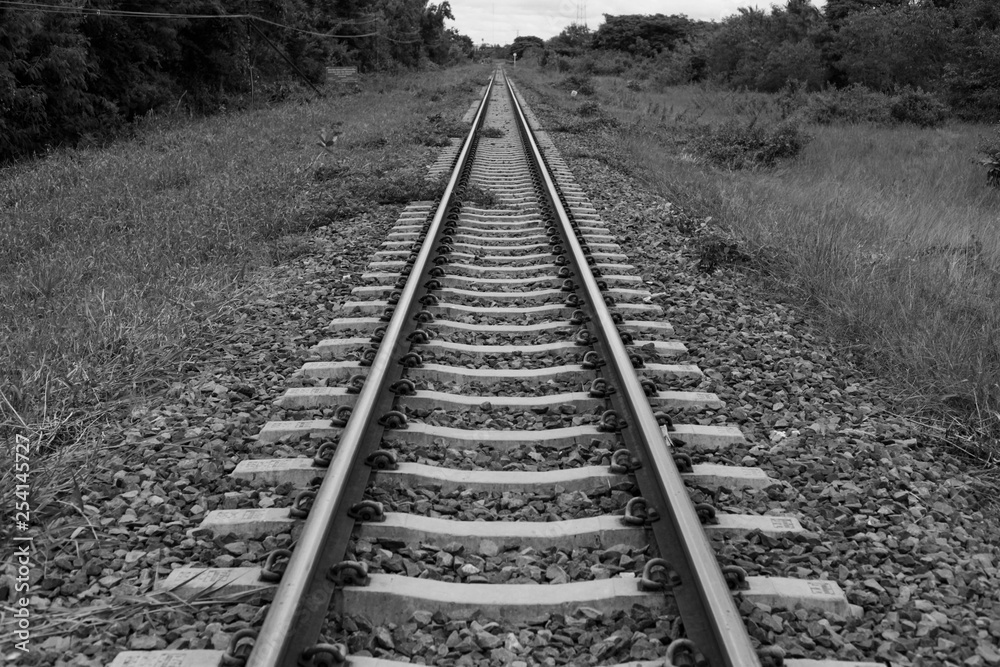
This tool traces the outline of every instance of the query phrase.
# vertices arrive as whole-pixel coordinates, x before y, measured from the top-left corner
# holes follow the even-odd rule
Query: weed
[[[475,184],[468,184],[461,196],[461,200],[466,203],[473,204],[480,207],[491,209],[503,208],[501,202],[495,192],[491,190],[483,188]]]
[[[995,131],[993,136],[987,139],[983,139],[977,148],[977,152],[985,157],[977,161],[987,168],[987,182],[991,187],[1000,188],[1000,127]]]
[[[364,139],[356,144],[358,148],[369,150],[382,148],[390,144],[388,137],[382,136],[374,136]]]
[[[587,101],[580,105],[576,113],[582,117],[588,118],[600,115],[601,111],[600,106],[596,101]]]
[[[480,136],[488,138],[501,138],[505,136],[505,132],[501,129],[497,127],[485,127],[480,132]]]
[[[436,147],[442,147],[451,145],[451,137],[463,137],[466,133],[466,127],[461,123],[445,119],[440,112],[426,117],[426,123],[421,124],[414,130],[413,141],[420,145]]]
[[[751,119],[750,123],[742,123],[733,119],[717,127],[704,126],[693,136],[692,147],[712,165],[728,169],[752,169],[773,167],[781,159],[793,157],[800,153],[809,139],[796,122],[786,121],[771,127],[765,127]]]
[[[935,127],[944,122],[948,114],[948,107],[931,94],[918,89],[903,89],[890,96],[867,88],[858,83],[847,88],[827,90],[807,95],[783,93],[782,100],[789,108],[789,115],[798,115],[807,121],[821,124],[844,123],[870,123],[888,125],[899,123],[911,123],[921,127]]]
[[[315,170],[313,174],[313,180],[320,182],[341,178],[349,172],[349,167],[339,163],[334,165],[319,165]]]
[[[802,115],[805,120],[821,124],[844,123],[865,123],[892,124],[891,108],[892,99],[885,94],[873,91],[859,84],[855,84],[847,88],[826,90],[800,99],[802,109]]]
[[[561,83],[561,87],[567,90],[575,91],[580,95],[589,96],[594,94],[595,90],[593,82],[590,76],[584,75],[571,75],[564,78]]]
[[[561,123],[552,127],[553,131],[558,131],[573,134],[585,134],[597,133],[617,127],[618,123],[614,117],[597,116],[579,120],[571,118],[566,119]]]
[[[325,151],[331,153],[336,143],[342,134],[342,130],[340,128],[343,123],[339,121],[334,123],[334,127],[331,129],[324,128],[319,131],[319,141],[316,143]]]
[[[700,221],[710,215],[721,239],[696,242],[703,271],[743,258],[729,254],[733,244],[766,279],[765,286],[779,285],[782,294],[794,299],[820,327],[861,354],[868,368],[895,384],[910,405],[948,426],[947,446],[995,467],[1000,456],[1000,307],[1000,238],[996,233],[1000,195],[982,176],[983,164],[1000,180],[1000,132],[984,142],[980,136],[987,126],[957,123],[933,132],[893,117],[890,108],[899,98],[858,88],[807,93],[791,90],[776,96],[689,85],[639,93],[618,80],[594,78],[599,93],[609,101],[602,111],[628,128],[607,136],[594,135],[586,143],[588,157],[629,173]],[[779,140],[777,154],[797,152],[796,157],[774,171],[759,169],[725,172],[692,164],[695,135],[724,161],[746,162],[746,135],[779,127],[786,119],[796,120],[810,135],[809,142]],[[574,103],[566,97],[562,74],[524,71],[517,82],[543,96],[561,124],[574,117]],[[708,231],[673,217],[676,227],[701,235]],[[978,150],[981,160],[968,159]]]
[[[416,135],[414,138],[416,143],[424,146],[435,147],[445,147],[451,145],[451,140],[447,135],[434,132],[430,132],[422,135]]]
[[[423,171],[407,166],[426,162],[427,150],[413,139],[413,125],[434,129],[436,136],[446,136],[458,123],[424,121],[436,108],[465,106],[469,82],[482,80],[485,69],[472,66],[436,72],[374,77],[341,96],[210,118],[148,117],[136,123],[133,139],[101,148],[53,151],[47,158],[5,169],[0,194],[0,399],[0,442],[6,442],[21,422],[48,434],[47,422],[84,411],[100,416],[157,387],[178,368],[176,360],[194,335],[230,316],[229,307],[241,294],[241,283],[258,267],[289,260],[309,251],[308,243],[289,235],[334,221],[339,224],[378,205],[438,197],[442,184],[425,182]],[[442,101],[434,105],[406,90],[415,83],[432,87]],[[45,439],[55,449],[78,438],[62,427]],[[0,497],[10,495],[0,483]]]
[[[381,205],[397,204],[404,205],[411,201],[424,200],[437,200],[443,193],[445,184],[441,181],[428,181],[424,176],[422,169],[411,169],[387,178],[371,181],[360,191],[362,196],[365,196]]]
[[[731,239],[725,238],[718,234],[710,234],[698,239],[697,246],[699,259],[698,269],[706,273],[712,273],[720,266],[747,262],[750,258],[747,254],[741,251],[738,244]]]
[[[307,237],[299,235],[289,235],[274,240],[268,247],[268,252],[270,263],[276,266],[284,264],[290,261],[308,254],[312,251],[312,247],[309,242]]]

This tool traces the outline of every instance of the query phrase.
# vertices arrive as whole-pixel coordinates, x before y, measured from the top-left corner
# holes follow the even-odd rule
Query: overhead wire
[[[204,14],[153,12],[142,12],[129,10],[105,9],[90,7],[82,7],[26,2],[22,0],[0,0],[0,7],[6,7],[17,10],[47,13],[77,14],[136,18],[197,19],[246,19],[270,25],[295,32],[322,38],[353,39],[380,36],[393,43],[420,43],[420,39],[403,40],[394,38],[377,31],[360,34],[339,34],[323,33],[294,27],[252,14],[243,13],[237,14]],[[398,35],[418,35],[419,30],[400,33]],[[372,18],[365,22],[376,22],[378,18]]]

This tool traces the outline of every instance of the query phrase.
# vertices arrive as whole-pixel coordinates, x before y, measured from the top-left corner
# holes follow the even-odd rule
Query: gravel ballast
[[[129,417],[103,433],[103,441],[88,458],[96,472],[42,534],[35,537],[36,558],[30,579],[33,616],[31,653],[11,652],[5,640],[0,651],[9,664],[104,667],[122,650],[225,648],[234,631],[259,626],[264,616],[259,605],[198,602],[192,605],[150,595],[156,582],[180,564],[219,567],[260,565],[268,550],[290,545],[288,533],[259,541],[190,536],[209,510],[285,506],[291,501],[282,489],[255,489],[227,475],[241,459],[271,456],[290,457],[315,452],[315,443],[280,443],[263,447],[254,439],[261,426],[280,412],[271,404],[292,384],[311,347],[321,340],[338,304],[350,300],[351,291],[401,209],[395,205],[355,219],[352,224],[320,229],[300,240],[298,256],[257,276],[243,299],[190,350],[164,392],[133,408]],[[9,566],[0,575],[0,599],[6,601],[13,595],[16,572]]]
[[[744,504],[758,512],[779,511],[797,517],[813,533],[803,554],[762,544],[748,549],[776,555],[787,576],[820,576],[837,581],[866,613],[860,621],[805,623],[805,633],[784,625],[776,638],[795,657],[815,657],[817,651],[838,657],[882,661],[895,665],[1000,665],[1000,527],[994,503],[972,470],[948,452],[939,431],[908,419],[899,395],[852,363],[852,357],[809,324],[808,316],[751,284],[739,270],[726,268],[708,275],[698,270],[698,242],[712,232],[708,225],[673,206],[615,168],[614,135],[598,132],[591,135],[560,133],[552,134],[578,181],[665,311],[665,316],[689,350],[687,361],[698,364],[707,376],[697,390],[715,392],[727,405],[719,414],[741,427],[749,443],[695,459],[758,466],[786,484],[780,492],[757,492]],[[555,128],[560,118],[531,91],[527,99],[544,124]],[[757,627],[771,627],[757,611]]]
[[[718,542],[721,562],[742,565],[749,573],[832,579],[865,611],[860,619],[828,618],[801,610],[780,610],[739,603],[754,639],[783,646],[791,656],[879,660],[895,665],[1000,665],[1000,528],[970,470],[941,450],[936,433],[905,418],[893,393],[856,368],[794,309],[763,293],[748,290],[746,277],[727,268],[707,276],[697,270],[697,234],[681,233],[676,223],[687,216],[596,158],[568,158],[580,184],[643,276],[689,353],[682,361],[700,365],[706,379],[688,388],[717,393],[727,407],[698,414],[695,422],[740,424],[749,442],[717,452],[694,452],[695,461],[760,466],[782,484],[761,491],[692,490],[695,499],[713,498],[724,511],[795,515],[809,531],[798,539],[751,537]],[[211,509],[286,506],[287,489],[254,489],[226,475],[245,458],[302,456],[315,450],[313,441],[259,445],[252,437],[267,420],[291,417],[271,404],[288,387],[304,384],[295,374],[333,315],[355,284],[399,209],[387,209],[350,227],[313,232],[304,254],[260,279],[259,288],[189,359],[166,391],[135,410],[120,431],[108,432],[99,475],[71,501],[79,509],[59,517],[37,544],[40,562],[31,584],[40,625],[33,651],[16,664],[97,666],[107,664],[120,649],[224,648],[233,632],[261,624],[263,611],[255,605],[163,603],[147,596],[154,583],[180,563],[219,566],[257,565],[267,550],[289,544],[289,534],[258,540],[216,540],[190,532]],[[677,631],[671,621],[636,607],[628,615],[585,609],[519,624],[420,613],[401,625],[372,626],[363,619],[331,614],[327,637],[347,643],[352,652],[445,665],[604,664],[656,658]],[[463,520],[556,520],[620,513],[632,493],[623,489],[549,494],[454,492],[420,488],[369,491],[389,509]],[[439,568],[442,577],[485,576],[528,558],[536,559],[542,585],[580,565],[581,576],[606,559],[599,554],[496,552],[445,568],[447,548],[416,553],[355,542],[353,549],[375,555],[382,568]],[[442,448],[407,451],[400,458],[470,469],[545,469],[607,462],[607,452],[596,447],[568,453],[528,447],[497,453]],[[555,135],[569,156],[612,150],[602,136]],[[0,600],[13,594],[10,568],[0,580]],[[324,415],[327,411],[294,411],[294,417]]]

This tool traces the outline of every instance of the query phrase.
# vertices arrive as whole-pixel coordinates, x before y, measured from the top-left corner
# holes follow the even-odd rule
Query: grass
[[[593,79],[602,113],[615,121],[602,129],[611,147],[602,157],[625,169],[670,200],[714,221],[725,235],[736,240],[770,284],[812,311],[819,323],[864,356],[871,370],[895,382],[917,410],[941,420],[955,433],[965,433],[964,446],[982,461],[996,463],[1000,454],[1000,198],[1000,190],[990,187],[976,149],[991,127],[954,122],[932,130],[910,125],[836,124],[804,126],[811,138],[796,158],[780,161],[775,168],[735,171],[714,168],[694,152],[691,141],[700,127],[731,122],[772,126],[796,114],[787,97],[685,86],[654,93],[632,90],[620,79],[600,77]],[[532,86],[567,117],[575,114],[580,103],[563,93],[557,75],[535,71],[530,74]]]
[[[423,172],[432,148],[463,131],[459,120],[473,94],[490,74],[486,66],[470,66],[435,72],[367,77],[357,86],[322,99],[203,119],[167,117],[145,119],[136,130],[135,139],[100,149],[54,151],[44,158],[0,171],[0,442],[12,442],[14,433],[26,434],[41,447],[40,458],[55,456],[63,447],[82,441],[105,417],[126,412],[131,401],[165,386],[185,361],[185,341],[226,318],[256,268],[279,262],[299,252],[290,234],[352,218],[374,207],[434,197],[441,185],[426,182]],[[33,463],[37,472],[45,466],[41,458]],[[12,454],[0,447],[0,460]]]

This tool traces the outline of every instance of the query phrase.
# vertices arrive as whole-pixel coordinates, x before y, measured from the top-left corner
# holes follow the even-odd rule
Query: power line
[[[377,31],[352,35],[341,35],[317,32],[294,27],[251,14],[188,14],[160,12],[146,12],[88,7],[75,7],[25,2],[18,0],[0,0],[0,5],[15,10],[59,14],[76,14],[130,18],[150,18],[207,20],[212,19],[245,19],[267,24],[300,33],[323,38],[350,39],[379,36],[394,43],[420,43],[421,39],[407,40],[396,39]],[[401,35],[419,35],[419,30],[415,30]],[[368,22],[373,22],[378,19],[372,19]]]

